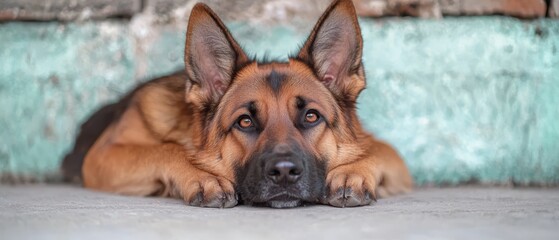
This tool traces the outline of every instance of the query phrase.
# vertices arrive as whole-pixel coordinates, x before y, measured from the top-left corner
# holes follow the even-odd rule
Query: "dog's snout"
[[[315,201],[325,194],[322,193],[325,178],[322,174],[321,166],[317,166],[318,159],[312,157],[295,144],[285,144],[287,145],[273,144],[249,160],[249,164],[243,170],[247,171],[241,180],[241,190],[243,190],[240,195],[244,202],[263,203],[276,208],[294,207],[306,202],[311,202]]]
[[[269,179],[271,179],[274,183],[282,185],[286,185],[294,183],[298,181],[303,171],[302,167],[292,161],[286,160],[281,160],[274,163],[268,165],[266,169],[266,173]]]

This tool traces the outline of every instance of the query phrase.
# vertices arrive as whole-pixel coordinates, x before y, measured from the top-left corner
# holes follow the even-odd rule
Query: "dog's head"
[[[319,20],[298,54],[285,62],[260,63],[249,58],[216,15],[205,5],[199,4],[194,7],[189,21],[185,54],[186,69],[188,77],[186,100],[195,106],[196,121],[199,125],[195,144],[199,150],[194,160],[196,165],[210,172],[225,176],[236,183],[237,192],[246,204],[261,204],[280,208],[297,206],[305,202],[318,202],[325,194],[325,173],[331,163],[359,152],[350,147],[360,129],[355,110],[355,102],[359,93],[365,86],[364,70],[361,63],[362,41],[360,30],[353,5],[350,0],[341,0],[333,2]]]

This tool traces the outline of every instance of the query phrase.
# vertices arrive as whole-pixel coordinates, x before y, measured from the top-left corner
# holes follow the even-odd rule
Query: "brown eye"
[[[238,123],[241,128],[248,128],[253,126],[253,123],[251,118],[247,116],[242,116],[244,117],[241,117]]]
[[[306,113],[305,118],[305,122],[309,123],[313,123],[317,121],[318,121],[319,117],[318,114],[312,111],[310,111]]]

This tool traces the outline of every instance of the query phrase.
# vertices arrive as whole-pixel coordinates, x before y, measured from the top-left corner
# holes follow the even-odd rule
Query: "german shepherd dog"
[[[196,4],[189,19],[185,47],[185,71],[150,81],[138,87],[119,102],[105,107],[93,115],[82,127],[73,151],[66,156],[62,168],[67,176],[79,176],[86,188],[128,195],[178,197],[193,206],[228,208],[240,203],[283,208],[318,203],[341,207],[368,205],[375,201],[377,196],[385,196],[408,191],[413,187],[411,177],[403,161],[391,146],[375,139],[362,128],[356,113],[356,99],[366,85],[362,57],[363,42],[352,0],[339,0],[332,3],[321,17],[297,55],[291,57],[285,62],[260,62],[247,56],[222,22],[210,8],[203,4]]]

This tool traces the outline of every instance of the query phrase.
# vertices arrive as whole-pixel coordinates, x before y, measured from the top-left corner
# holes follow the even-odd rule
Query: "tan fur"
[[[327,172],[326,181],[330,195],[321,202],[337,206],[346,206],[345,199],[352,190],[353,197],[362,198],[366,192],[383,196],[409,191],[412,185],[412,180],[404,163],[395,150],[387,144],[376,140],[363,130],[354,109],[346,109],[337,103],[340,96],[355,100],[365,85],[360,52],[353,58],[358,59],[350,68],[357,68],[354,74],[348,76],[336,75],[339,84],[323,84],[320,78],[330,70],[319,68],[318,77],[304,60],[312,57],[306,49],[311,47],[312,42],[306,42],[298,58],[285,63],[261,64],[249,61],[243,53],[236,62],[221,60],[223,64],[242,64],[233,81],[222,82],[228,89],[212,89],[200,82],[186,80],[199,73],[188,58],[193,54],[188,45],[196,35],[191,32],[191,24],[212,25],[225,29],[221,22],[211,23],[216,17],[210,9],[200,4],[193,10],[187,35],[187,74],[181,73],[153,81],[136,91],[122,116],[106,129],[87,153],[82,170],[84,185],[89,188],[118,193],[134,195],[154,195],[180,197],[192,205],[216,207],[230,207],[237,204],[235,196],[235,167],[246,165],[251,154],[262,149],[271,141],[282,143],[289,137],[325,163]],[[262,124],[268,126],[255,138],[237,131],[227,131],[240,115],[248,110],[238,106],[252,100],[262,113]],[[309,131],[301,132],[292,124],[298,114],[295,99],[300,96],[310,99],[309,107],[318,110],[328,122],[317,126]],[[333,11],[337,19],[355,15],[351,1],[341,0],[333,4],[327,11]],[[273,71],[286,76],[278,93],[271,89],[265,78]],[[217,101],[212,114],[213,120],[208,123],[203,114],[207,101]],[[206,76],[216,76],[217,81],[228,78],[226,69],[219,73],[199,71]],[[220,34],[224,34],[235,50],[226,54],[241,51],[228,32],[224,29]],[[353,34],[360,37],[352,41],[362,47],[358,26]],[[321,28],[315,27],[310,40]],[[201,67],[211,66],[213,62],[206,62]],[[354,16],[351,23],[356,25],[358,20]],[[317,26],[325,19],[332,19],[323,16]]]

